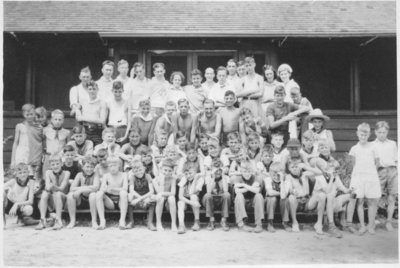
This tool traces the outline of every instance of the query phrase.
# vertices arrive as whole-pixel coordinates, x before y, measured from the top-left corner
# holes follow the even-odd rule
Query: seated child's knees
[[[327,199],[327,195],[325,193],[319,192],[321,193],[318,193],[317,197],[319,201],[325,201]]]
[[[222,195],[223,198],[226,199],[230,199],[231,196],[230,193],[226,192],[225,191]]]
[[[26,205],[22,207],[21,210],[23,216],[31,216],[33,213],[33,207],[30,205]]]
[[[290,203],[294,203],[296,201],[296,197],[293,195],[289,195],[288,200]]]
[[[198,201],[199,199],[197,195],[191,195],[190,198],[191,201]]]
[[[126,190],[121,190],[119,194],[121,196],[119,197],[127,198],[128,196],[128,194]]]
[[[174,205],[176,201],[175,196],[169,196],[167,200],[168,200],[168,203],[174,203]]]
[[[213,198],[212,194],[208,193],[207,192],[204,196],[204,199],[209,199]]]

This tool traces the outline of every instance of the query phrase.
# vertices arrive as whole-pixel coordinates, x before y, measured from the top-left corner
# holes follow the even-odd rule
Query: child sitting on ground
[[[128,203],[129,201],[128,214],[129,222],[128,226],[129,228],[133,227],[133,209],[138,208],[148,210],[147,219],[147,226],[149,230],[153,231],[157,230],[156,229],[153,224],[154,212],[155,211],[156,197],[154,193],[154,189],[152,183],[152,179],[150,175],[146,173],[143,163],[139,159],[135,159],[131,164],[132,168],[128,175],[129,179],[129,186]]]
[[[154,166],[155,170],[154,170],[156,177],[158,173],[158,169],[157,168],[163,158],[165,154],[165,149],[167,145],[167,133],[162,131],[159,134],[158,132],[156,143],[150,146],[153,154],[153,160],[155,165]]]
[[[41,199],[39,204],[40,216],[40,221],[35,230],[41,230],[46,228],[45,221],[46,214],[49,207],[56,210],[56,222],[53,228],[54,230],[58,230],[63,227],[62,218],[62,212],[66,199],[66,194],[67,194],[70,175],[69,171],[62,170],[62,160],[60,154],[54,154],[49,157],[49,164],[51,169],[46,171],[45,176],[45,188],[41,195]]]
[[[128,204],[128,183],[127,174],[120,171],[121,165],[121,161],[118,157],[114,156],[110,156],[107,160],[109,173],[106,173],[103,177],[100,189],[96,194],[96,205],[100,221],[98,229],[103,230],[106,226],[105,213],[104,209],[119,209],[120,213],[119,228],[122,230],[127,229],[125,220],[127,212]]]
[[[160,173],[153,181],[153,183],[157,196],[156,213],[157,231],[163,231],[164,229],[162,225],[161,219],[164,206],[166,201],[167,201],[170,214],[171,218],[171,231],[177,231],[176,220],[176,201],[175,197],[176,191],[176,178],[173,174],[173,172],[175,165],[173,160],[166,158],[162,162]]]
[[[29,225],[37,223],[37,221],[35,221],[30,217],[33,213],[33,209],[34,193],[33,189],[34,185],[34,182],[28,178],[29,172],[28,165],[24,163],[18,163],[15,168],[15,178],[13,178],[4,183],[3,204],[4,214],[12,216],[17,216],[25,225]],[[6,223],[4,220],[4,226]]]
[[[99,177],[95,175],[94,170],[96,166],[97,162],[96,158],[92,156],[85,156],[82,161],[82,172],[79,172],[73,181],[70,187],[70,191],[67,197],[68,210],[70,218],[70,222],[67,228],[73,228],[76,223],[76,208],[85,209],[89,208],[91,214],[92,228],[96,229],[98,228],[97,221],[96,198],[96,193],[99,189],[100,185]]]
[[[221,151],[221,155],[223,155],[227,157],[230,162],[231,163],[237,156],[240,151],[240,148],[239,137],[237,133],[230,133],[227,135],[228,145],[230,147],[225,148]]]
[[[80,161],[87,155],[92,155],[94,147],[93,146],[93,142],[87,139],[87,135],[86,135],[84,127],[81,125],[75,125],[71,131],[71,135],[72,133],[71,140],[66,144],[72,146],[75,150],[76,154],[75,156],[75,160]]]
[[[182,234],[186,232],[186,230],[184,222],[185,212],[187,205],[191,206],[193,211],[194,217],[194,224],[192,227],[193,231],[200,231],[200,224],[199,220],[200,214],[200,209],[199,194],[201,191],[204,184],[204,180],[202,176],[197,173],[197,169],[193,167],[184,169],[184,176],[179,183],[179,192],[178,211],[178,215],[179,225],[178,234]]]
[[[97,155],[99,149],[107,149],[109,157],[110,156],[116,155],[118,156],[119,155],[120,147],[121,146],[116,143],[115,134],[115,129],[111,127],[112,128],[105,128],[102,133],[102,143],[95,146],[94,151],[94,155]]]

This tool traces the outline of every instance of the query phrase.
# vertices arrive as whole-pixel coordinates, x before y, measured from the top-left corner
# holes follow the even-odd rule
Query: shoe
[[[293,223],[292,226],[292,232],[300,232],[299,225],[298,223]]]
[[[333,236],[337,238],[342,238],[343,235],[342,234],[336,226],[330,226],[328,232],[331,236]]]
[[[318,235],[323,235],[324,234],[322,229],[322,225],[318,224],[315,224],[314,227],[315,230]]]
[[[180,226],[178,229],[178,232],[176,233],[180,234],[184,234],[186,231],[184,226]]]
[[[287,223],[283,222],[282,224],[285,231],[290,232],[292,232],[292,229]]]
[[[256,233],[261,233],[263,231],[262,226],[261,224],[257,224],[253,231]]]
[[[221,220],[221,226],[224,232],[225,231],[229,231],[230,228],[229,227],[226,222],[227,221]]]
[[[134,228],[134,226],[133,222],[129,222],[126,226],[126,229],[130,229]]]
[[[346,224],[348,225],[343,226],[343,231],[346,231],[350,233],[357,233],[357,231],[352,223],[350,224]]]
[[[358,232],[358,233],[360,236],[363,235],[368,231],[366,227],[364,226],[365,227],[361,227]]]
[[[212,221],[210,221],[207,227],[207,230],[212,231],[215,229],[214,222]]]
[[[39,223],[35,228],[35,230],[42,230],[46,228],[46,227],[45,223],[43,219],[41,219]]]
[[[268,224],[267,227],[267,231],[272,233],[276,232],[275,231],[273,224]]]
[[[196,221],[195,222],[191,229],[194,231],[199,231],[200,229],[199,223]]]
[[[387,231],[389,231],[390,232],[394,230],[394,229],[391,222],[386,222],[385,226]]]

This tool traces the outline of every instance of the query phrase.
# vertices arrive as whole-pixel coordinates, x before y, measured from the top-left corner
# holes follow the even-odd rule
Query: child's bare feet
[[[161,223],[157,223],[157,231],[164,231],[164,229]]]
[[[92,221],[92,228],[94,229],[98,229],[99,226],[96,221]]]
[[[300,232],[299,225],[298,223],[293,223],[292,226],[292,232]],[[315,229],[315,226],[314,227]]]
[[[133,222],[129,222],[126,226],[127,229],[131,229],[135,227],[134,226]]]
[[[184,226],[180,226],[178,232],[176,233],[180,234],[184,234],[186,231]]]
[[[375,228],[371,226],[368,226],[368,232],[373,235],[376,234]]]
[[[119,221],[119,229],[122,230],[126,230],[127,229],[125,221]]]
[[[35,228],[37,230],[43,230],[45,227],[46,229],[46,227],[45,223],[43,219],[41,219],[39,223]]]
[[[171,231],[176,232],[178,231],[178,229],[176,225],[171,225]]]
[[[106,226],[106,222],[104,221],[100,221],[100,223],[97,229],[98,230],[104,230]]]
[[[195,220],[193,227],[192,225],[192,230],[195,231],[199,231],[200,229],[199,220]]]
[[[52,229],[55,230],[59,230],[63,228],[63,224],[62,224],[61,220],[57,220]]]
[[[363,235],[367,232],[367,228],[364,226],[363,226],[359,229],[358,233],[359,235]]]
[[[75,225],[75,224],[76,223],[71,221],[67,226],[66,228],[68,229],[72,229]]]
[[[322,229],[323,229],[321,224],[317,224],[317,222],[314,226],[314,228],[317,234],[319,235],[323,235],[324,233]]]
[[[386,222],[385,226],[388,232],[389,230],[390,232],[394,230],[394,229],[391,222],[387,221],[389,222]]]
[[[157,231],[156,227],[152,224],[154,223],[149,223],[147,226],[147,228],[151,231]]]

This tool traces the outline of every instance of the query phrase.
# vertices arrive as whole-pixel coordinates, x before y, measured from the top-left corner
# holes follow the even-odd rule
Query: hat
[[[321,110],[317,108],[317,109],[312,110],[308,116],[306,118],[307,121],[311,121],[316,118],[321,119],[327,121],[331,119],[327,116],[323,114]]]
[[[299,140],[295,138],[292,138],[288,140],[286,147],[288,148],[292,148],[301,147],[301,145]]]

